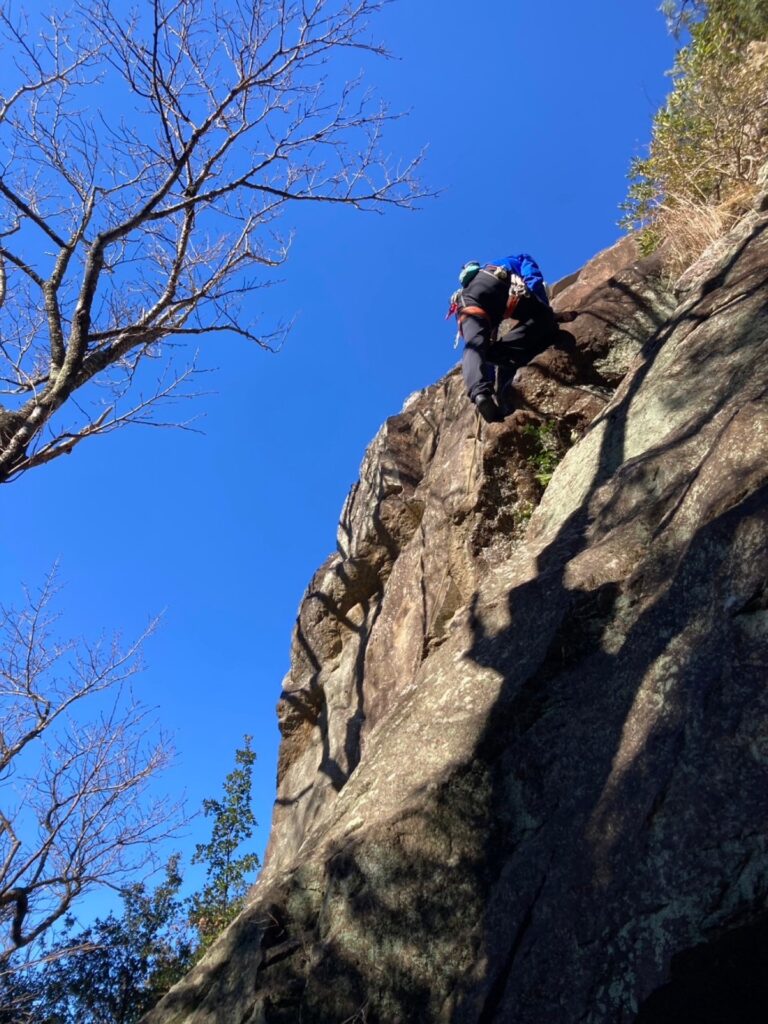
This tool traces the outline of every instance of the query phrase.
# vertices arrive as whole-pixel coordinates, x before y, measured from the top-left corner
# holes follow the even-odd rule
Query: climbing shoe
[[[483,419],[488,423],[502,422],[504,418],[496,403],[491,395],[483,393],[477,396],[475,400],[475,404]]]

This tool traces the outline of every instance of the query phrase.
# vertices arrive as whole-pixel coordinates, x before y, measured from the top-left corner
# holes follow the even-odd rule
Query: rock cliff
[[[147,1024],[604,1024],[767,1019],[768,991],[760,966],[768,952],[768,409],[768,202],[763,194],[755,209],[672,287],[660,257],[639,259],[630,238],[602,254],[556,290],[555,308],[579,313],[555,345],[517,375],[518,410],[501,425],[482,425],[464,397],[457,371],[411,398],[375,437],[341,516],[337,551],[316,571],[300,607],[279,713],[282,735],[277,798],[266,864],[250,904],[193,972],[145,1019]]]

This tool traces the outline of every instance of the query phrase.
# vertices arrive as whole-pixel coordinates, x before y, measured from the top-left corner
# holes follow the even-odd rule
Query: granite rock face
[[[414,397],[376,435],[342,514],[337,550],[316,573],[301,604],[279,715],[283,735],[276,806],[266,865],[249,905],[198,966],[144,1019],[149,1024],[607,1024],[767,1019],[768,1001],[760,971],[768,943],[768,220],[763,202],[672,288],[658,259],[639,260],[631,240],[621,241],[556,290],[555,307],[579,312],[557,343],[517,375],[518,409],[501,425],[481,425],[465,398],[457,371]],[[756,995],[764,999],[760,1018],[747,1016]]]

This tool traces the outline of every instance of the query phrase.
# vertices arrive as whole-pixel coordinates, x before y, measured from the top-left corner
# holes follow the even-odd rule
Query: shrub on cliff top
[[[630,171],[631,181],[622,224],[629,229],[640,229],[642,250],[649,252],[664,240],[681,266],[694,257],[750,206],[759,169],[768,156],[768,10],[763,0],[684,0],[663,6],[674,32],[688,32],[690,41],[678,51],[671,74],[674,86],[664,107],[655,115],[648,157],[633,160]]]

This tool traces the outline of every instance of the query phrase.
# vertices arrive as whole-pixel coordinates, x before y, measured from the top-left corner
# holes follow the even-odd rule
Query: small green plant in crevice
[[[526,457],[529,463],[533,467],[535,479],[544,489],[549,483],[556,467],[563,457],[566,449],[559,435],[557,423],[551,419],[537,424],[527,424],[523,429],[523,434],[531,441],[532,450]]]
[[[519,530],[525,529],[535,510],[536,506],[533,502],[527,501],[521,501],[514,508],[512,514],[515,527]]]

